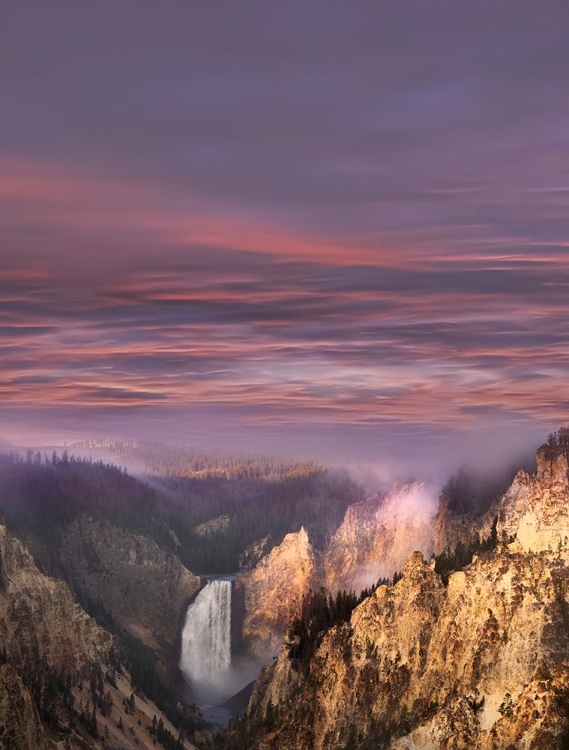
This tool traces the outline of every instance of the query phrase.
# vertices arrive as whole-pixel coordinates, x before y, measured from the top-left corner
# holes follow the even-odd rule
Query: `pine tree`
[[[98,728],[96,716],[96,705],[93,701],[93,707],[91,715],[89,720],[88,729],[89,733],[96,739],[98,735]]]

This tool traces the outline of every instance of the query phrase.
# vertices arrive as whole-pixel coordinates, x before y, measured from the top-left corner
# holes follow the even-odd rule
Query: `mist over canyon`
[[[538,748],[538,736],[559,744],[566,725],[563,692],[568,674],[563,654],[567,567],[568,449],[564,430],[552,435],[525,469],[458,470],[438,487],[433,480],[391,481],[383,474],[250,456],[218,456],[152,443],[115,440],[1,454],[0,509],[3,519],[1,652],[7,698],[27,706],[24,723],[15,721],[15,703],[6,704],[3,714],[6,747],[31,747],[30,731],[39,749],[62,737],[72,747],[147,747],[156,740],[165,747],[282,748],[332,750],[356,747],[421,748],[509,747]],[[453,635],[452,646],[458,704],[449,716],[449,693],[442,692],[426,714],[423,693],[431,683],[430,670],[450,664],[448,655],[430,655],[440,628],[459,627],[461,606],[473,608],[465,621],[483,640],[503,631],[504,655],[482,656],[482,642],[468,646],[466,636]],[[493,579],[507,600],[530,585],[536,608],[543,599],[548,625],[513,619],[517,604],[499,604],[485,582]],[[492,666],[493,658],[520,660],[516,638],[525,629],[544,659],[536,674]],[[59,611],[67,606],[107,644],[96,651],[84,641],[71,641]],[[540,704],[517,725],[510,723],[529,681],[539,681]],[[343,657],[354,695],[343,697],[336,652],[325,650],[337,638],[355,656]],[[354,706],[339,724],[330,723],[339,710],[329,705],[331,684],[340,691],[334,699]],[[461,713],[464,700],[486,706],[466,719]],[[418,589],[431,592],[425,602],[406,587],[425,578]],[[390,693],[408,713],[400,715],[381,697]],[[539,640],[549,627],[557,645],[553,650]],[[466,676],[465,667],[476,650],[477,671]],[[317,662],[331,682],[313,681]],[[476,570],[468,601],[460,593]],[[136,478],[120,465],[130,462],[140,468]],[[507,692],[513,712],[498,712]],[[42,610],[41,636],[33,611]],[[302,708],[307,695],[315,715]]]

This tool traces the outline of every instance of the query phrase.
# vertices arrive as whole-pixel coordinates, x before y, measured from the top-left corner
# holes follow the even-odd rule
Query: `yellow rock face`
[[[277,654],[281,644],[282,636],[290,622],[291,614],[299,609],[304,594],[319,582],[316,557],[304,528],[298,532],[286,535],[283,542],[262,559],[251,573],[237,577],[236,587],[244,598],[245,616],[243,624],[243,636],[253,655],[263,660]]]
[[[569,491],[566,455],[543,452],[538,458],[538,469],[534,477],[520,471],[508,492],[492,510],[498,517],[498,538],[518,535],[514,544],[499,544],[495,550],[478,554],[469,566],[451,575],[447,587],[419,552],[412,554],[403,567],[403,578],[394,586],[382,586],[353,611],[350,623],[328,631],[310,664],[309,675],[301,674],[291,661],[285,644],[273,669],[266,672],[248,707],[251,718],[265,717],[269,704],[276,718],[268,735],[252,741],[251,748],[282,747],[291,750],[335,750],[347,747],[367,748],[387,747],[393,750],[532,750],[563,747],[569,735],[569,572],[567,551]]]
[[[406,559],[414,550],[419,549],[428,557],[433,549],[433,522],[435,514],[435,498],[422,482],[393,488],[385,497],[374,497],[349,507],[343,522],[333,537],[328,549],[324,555],[325,585],[332,593],[342,589],[359,591],[373,584],[380,578],[391,578],[395,572],[400,571]]]

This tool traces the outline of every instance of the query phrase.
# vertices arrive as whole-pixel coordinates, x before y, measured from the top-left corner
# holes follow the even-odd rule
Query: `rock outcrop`
[[[75,677],[87,675],[91,666],[107,660],[112,641],[110,634],[98,626],[95,620],[88,616],[76,601],[66,583],[43,575],[36,566],[29,552],[17,538],[0,525],[0,555],[4,577],[4,585],[0,595],[0,648],[12,664],[21,669],[32,667],[42,662],[59,673],[71,674]]]
[[[522,552],[557,550],[568,563],[567,554],[569,539],[569,451],[561,451],[544,446],[537,451],[537,472],[532,476],[522,470],[515,478],[511,487],[499,503],[497,514],[498,519],[497,526],[498,539],[516,537],[515,549]]]
[[[238,575],[236,581],[237,597],[244,600],[244,617],[242,629],[243,637],[250,653],[258,659],[265,660],[278,652],[284,634],[292,615],[299,607],[303,596],[309,589],[319,585],[322,576],[318,568],[318,558],[310,543],[306,530],[302,528],[299,532],[287,534],[281,544],[271,550],[250,573]]]
[[[28,691],[14,668],[6,663],[0,667],[0,747],[4,750],[44,750],[48,747],[44,731],[36,708]]]
[[[400,571],[407,556],[416,549],[421,549],[427,555],[431,554],[433,547],[433,522],[435,514],[435,504],[433,496],[421,482],[394,488],[385,496],[376,496],[350,506],[346,512],[343,522],[333,537],[324,555],[325,587],[334,593],[342,589],[358,591],[374,584],[380,578],[390,578],[396,572]]]
[[[203,537],[210,537],[216,534],[222,534],[227,532],[230,524],[230,519],[228,515],[222,515],[194,527],[194,533]]]
[[[62,530],[60,555],[67,577],[80,592],[94,601],[101,601],[106,609],[130,632],[153,649],[175,651],[178,635],[178,625],[186,603],[200,587],[200,579],[188,571],[174,555],[169,555],[159,548],[153,540],[111,525],[107,522],[81,516]]]
[[[450,575],[447,586],[420,552],[412,554],[404,565],[402,579],[395,585],[381,586],[353,611],[349,623],[327,629],[308,664],[291,657],[290,644],[284,643],[275,666],[265,669],[256,687],[244,719],[228,733],[228,748],[237,737],[250,749],[286,748],[290,750],[342,750],[346,748],[404,750],[527,750],[565,747],[569,737],[569,488],[567,480],[567,457],[564,452],[549,453],[541,448],[536,475],[519,472],[510,489],[492,510],[497,518],[497,548],[477,555],[468,566]]]

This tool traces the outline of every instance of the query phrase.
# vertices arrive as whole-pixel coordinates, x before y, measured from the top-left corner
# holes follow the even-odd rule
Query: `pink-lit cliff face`
[[[0,429],[7,438],[31,429],[83,435],[89,428],[118,432],[149,431],[186,436],[250,436],[251,446],[323,447],[370,458],[383,451],[459,445],[456,436],[502,427],[522,438],[565,419],[569,402],[569,242],[567,231],[569,105],[567,91],[569,9],[561,3],[473,5],[437,2],[424,4],[351,7],[154,5],[3,3],[1,31],[2,96]]]

